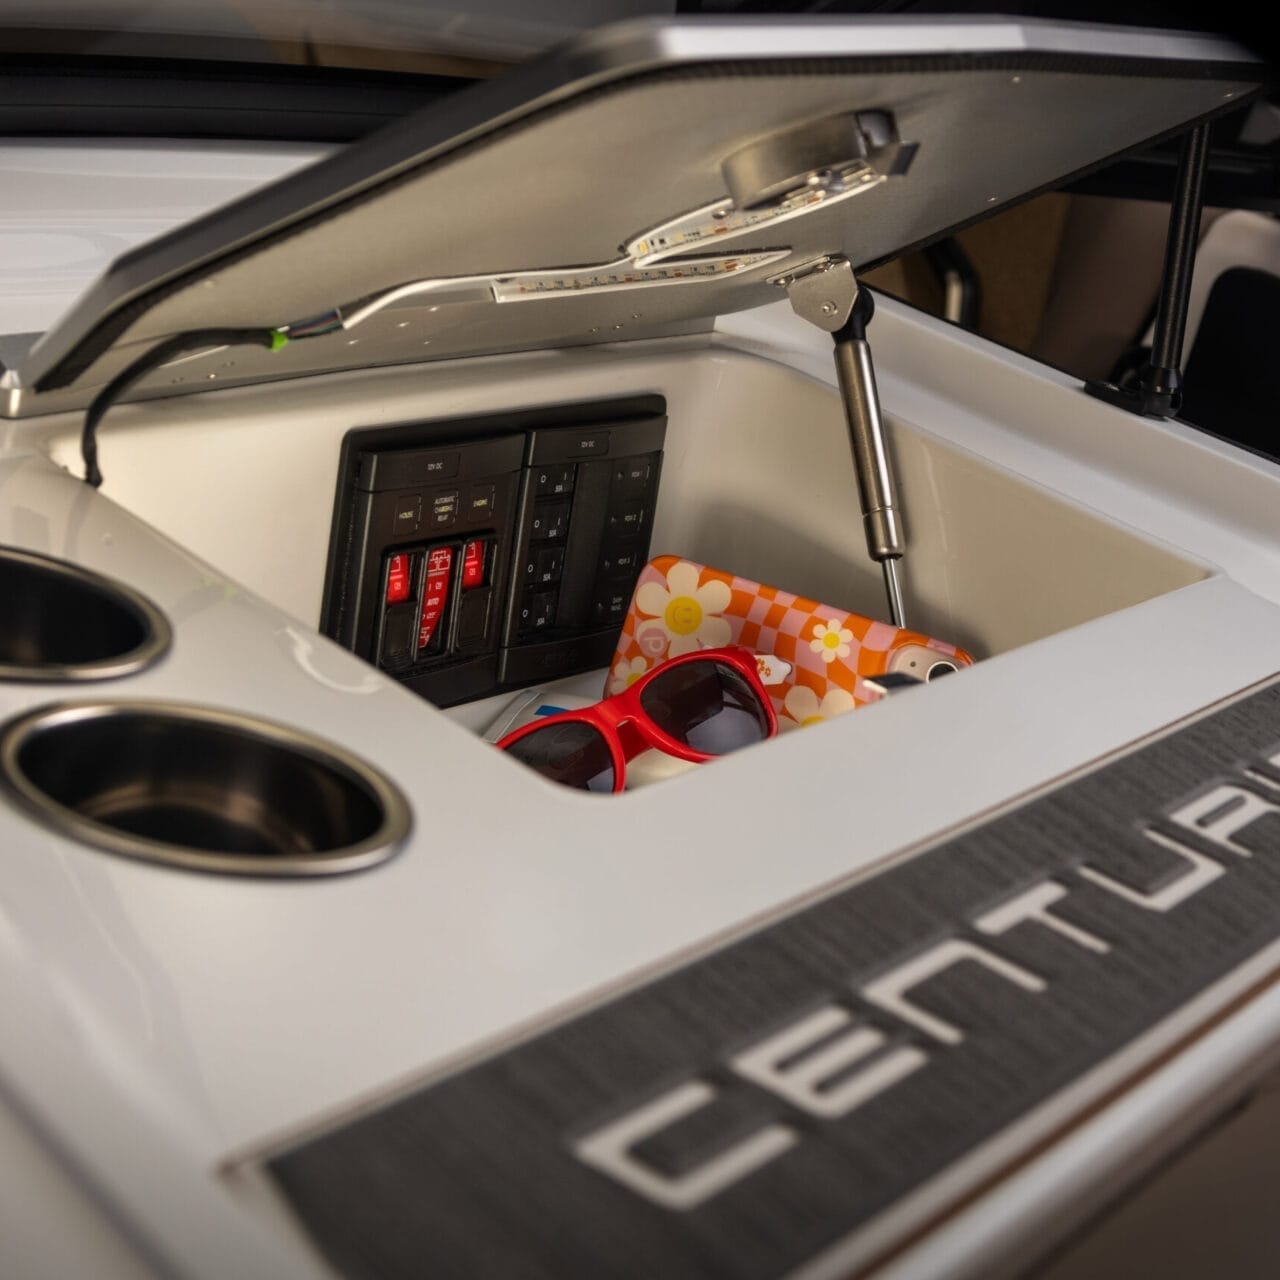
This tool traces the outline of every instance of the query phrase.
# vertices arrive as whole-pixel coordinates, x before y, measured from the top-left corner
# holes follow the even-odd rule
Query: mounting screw
[[[837,306],[833,301],[827,300],[822,303],[820,307],[821,313],[829,316],[835,314],[837,310]]]

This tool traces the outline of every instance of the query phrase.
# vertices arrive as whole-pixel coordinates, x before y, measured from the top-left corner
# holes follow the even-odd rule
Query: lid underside
[[[207,352],[158,369],[130,393],[139,397],[364,366],[665,335],[705,327],[715,315],[777,301],[782,292],[769,280],[825,255],[842,254],[859,267],[879,262],[1233,103],[1256,88],[1262,69],[1236,47],[1204,38],[1047,23],[840,20],[836,22],[642,23],[600,32],[418,114],[119,260],[16,367],[5,409],[21,416],[79,405],[126,364],[165,336],[212,327],[280,327],[341,311],[343,326],[274,351],[250,347]],[[765,212],[738,231],[727,199],[732,181],[741,206],[743,178],[776,161],[779,137],[810,165],[840,116],[871,153],[838,181],[789,218]],[[672,219],[703,209],[677,255],[645,265],[634,243]],[[874,148],[887,129],[901,145]]]

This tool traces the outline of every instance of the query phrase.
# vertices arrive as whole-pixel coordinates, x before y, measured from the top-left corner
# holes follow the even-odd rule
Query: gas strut
[[[1182,383],[1181,364],[1188,309],[1203,206],[1203,191],[1210,145],[1210,124],[1201,122],[1183,137],[1166,239],[1165,256],[1154,327],[1154,341],[1150,359],[1132,382],[1120,385],[1105,381],[1086,381],[1085,390],[1089,394],[1140,415],[1164,419],[1177,414],[1182,406]]]
[[[886,448],[878,394],[866,328],[875,308],[870,293],[858,287],[849,260],[835,256],[776,282],[786,288],[792,307],[799,316],[832,335],[836,368],[857,480],[868,554],[882,566],[891,620],[898,627],[905,626],[896,562],[904,553],[904,539],[896,502],[896,489]]]

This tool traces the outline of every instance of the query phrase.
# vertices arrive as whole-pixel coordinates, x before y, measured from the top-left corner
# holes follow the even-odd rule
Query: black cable
[[[100,487],[103,478],[97,462],[96,430],[107,410],[129,386],[159,366],[184,353],[210,348],[246,345],[254,345],[275,349],[283,345],[287,338],[280,330],[267,328],[192,330],[164,340],[134,361],[118,374],[95,396],[86,413],[82,434],[81,449],[85,467],[84,481],[93,487]]]

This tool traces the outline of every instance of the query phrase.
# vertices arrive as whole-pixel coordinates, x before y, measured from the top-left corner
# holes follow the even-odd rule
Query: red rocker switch
[[[417,648],[420,652],[429,646],[447,604],[454,551],[452,547],[435,548],[428,553],[427,568]]]
[[[407,552],[390,556],[386,590],[386,603],[389,605],[402,602],[409,598],[411,587],[411,557]]]
[[[484,581],[485,544],[480,540],[472,540],[465,544],[462,573],[462,588],[468,590],[482,586]]]

